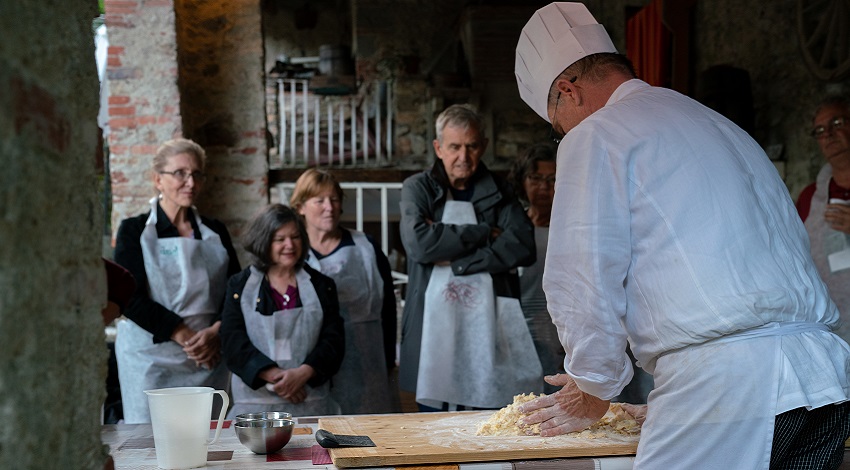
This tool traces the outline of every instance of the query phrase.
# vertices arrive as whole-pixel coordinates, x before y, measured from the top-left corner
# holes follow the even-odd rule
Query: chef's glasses
[[[182,182],[187,181],[191,177],[195,183],[202,183],[206,180],[206,176],[203,172],[199,171],[191,171],[180,169],[173,171],[160,171],[159,174],[168,174],[174,177],[177,181]]]
[[[817,139],[823,138],[828,130],[831,133],[836,129],[840,128],[844,126],[846,122],[846,118],[842,116],[838,116],[833,118],[829,121],[826,126],[822,125],[817,126],[810,131],[810,135]]]

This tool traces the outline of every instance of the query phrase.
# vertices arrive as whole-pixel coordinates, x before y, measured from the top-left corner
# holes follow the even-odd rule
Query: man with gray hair
[[[481,160],[488,142],[481,117],[469,105],[452,105],[438,116],[433,144],[437,159],[431,169],[404,180],[400,202],[401,216],[400,231],[408,262],[408,283],[403,317],[399,371],[400,389],[416,393],[416,400],[422,411],[501,407],[509,404],[516,393],[543,389],[541,366],[519,304],[519,282],[515,267],[531,265],[535,260],[534,228],[508,184],[501,178],[489,171]]]
[[[676,469],[713,468],[836,468],[843,458],[844,442],[850,432],[850,346],[830,331],[838,324],[838,313],[812,261],[805,231],[782,180],[758,144],[731,121],[681,94],[637,80],[628,59],[617,54],[604,29],[581,3],[553,3],[537,11],[522,31],[516,51],[516,75],[521,98],[564,138],[559,144],[555,193],[543,284],[549,309],[566,352],[565,374],[546,378],[562,390],[523,405],[524,425],[539,423],[543,437],[580,430],[598,420],[632,376],[632,366],[625,352],[627,341],[642,367],[654,375],[655,389],[650,393],[634,468]]]

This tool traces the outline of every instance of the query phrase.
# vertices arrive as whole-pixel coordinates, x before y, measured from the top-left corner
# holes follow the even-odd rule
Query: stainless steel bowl
[[[260,420],[254,420],[238,421],[234,422],[234,429],[241,443],[253,452],[257,454],[265,454],[277,452],[281,449],[290,441],[293,431],[294,425],[294,421],[286,419],[264,419]]]
[[[264,411],[262,412],[257,412],[241,414],[236,416],[235,419],[236,422],[245,421],[261,420],[276,419],[285,419],[287,420],[292,418],[291,414],[286,412],[274,411]]]

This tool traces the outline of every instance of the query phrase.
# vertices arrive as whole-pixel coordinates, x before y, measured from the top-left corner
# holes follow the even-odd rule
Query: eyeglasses
[[[535,173],[525,176],[531,183],[535,185],[540,186],[545,185],[543,184],[554,186],[556,180],[555,175],[544,176],[544,175]]]
[[[832,132],[836,129],[842,128],[845,124],[846,118],[842,116],[838,116],[833,118],[828,122],[826,126],[820,125],[811,130],[810,135],[817,139],[823,138],[827,131]]]
[[[196,183],[202,183],[206,180],[206,176],[203,172],[199,171],[195,171],[191,172],[183,169],[172,171],[160,171],[159,174],[168,174],[172,176],[179,182],[183,182],[187,180],[191,177]]]

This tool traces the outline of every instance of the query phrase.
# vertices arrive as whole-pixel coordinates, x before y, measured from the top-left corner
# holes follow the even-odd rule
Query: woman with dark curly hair
[[[286,411],[295,416],[339,414],[339,406],[330,395],[329,379],[339,370],[345,349],[345,334],[334,281],[305,264],[308,240],[306,230],[299,216],[291,209],[278,203],[270,206],[251,222],[244,236],[244,247],[253,257],[252,266],[231,278],[228,284],[220,331],[223,353],[227,366],[232,372],[232,399],[234,405],[228,416],[257,411]]]

